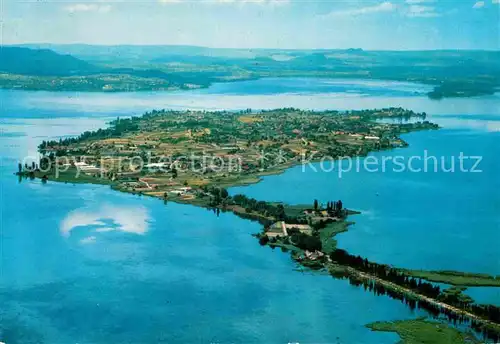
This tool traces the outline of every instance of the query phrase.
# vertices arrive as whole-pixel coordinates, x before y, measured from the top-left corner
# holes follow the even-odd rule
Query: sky
[[[1,0],[1,39],[3,44],[36,43],[78,43],[112,45],[124,44],[151,45],[192,45],[227,48],[342,49],[347,48],[360,48],[372,50],[470,49],[500,50],[500,0],[260,0],[167,0],[111,1],[99,0],[89,1]]]

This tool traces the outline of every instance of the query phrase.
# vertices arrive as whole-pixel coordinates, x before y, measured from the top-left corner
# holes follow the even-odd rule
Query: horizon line
[[[221,50],[268,50],[291,51],[333,51],[331,50],[344,51],[349,50],[356,51],[379,52],[385,51],[388,52],[409,52],[454,51],[500,52],[500,48],[496,49],[453,48],[429,49],[367,49],[358,47],[342,48],[283,48],[243,47],[239,48],[233,47],[214,47],[198,45],[182,44],[138,44],[122,43],[112,44],[90,43],[83,43],[79,42],[71,43],[62,43],[36,42],[34,43],[26,42],[24,43],[9,43],[7,44],[1,43],[0,46],[8,46],[12,47],[41,45],[64,46],[75,46],[79,45],[84,46],[109,47],[184,47],[208,49]]]

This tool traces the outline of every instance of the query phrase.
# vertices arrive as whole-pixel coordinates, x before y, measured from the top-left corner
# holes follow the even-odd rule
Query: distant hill
[[[19,46],[3,46],[0,52],[0,71],[5,73],[0,79],[0,88],[51,89],[55,87],[59,90],[85,89],[96,90],[109,89],[112,82],[113,90],[192,88],[206,87],[215,82],[222,82],[270,77],[364,78],[368,79],[418,82],[435,86],[435,90],[428,95],[433,98],[458,97],[492,94],[500,90],[500,51],[433,50],[429,51],[368,51],[360,49],[328,49],[306,50],[274,49],[232,49],[189,46],[149,46],[117,45],[113,46],[74,44],[67,45],[49,44],[26,44]],[[62,79],[75,76],[83,77],[92,76],[92,82],[81,80],[33,80],[44,76]],[[17,80],[15,75],[31,76],[31,80]]]
[[[176,45],[112,45],[108,46],[102,45],[70,44],[50,44],[23,44],[17,46],[35,49],[49,49],[61,54],[68,54],[89,61],[126,61],[130,62],[145,61],[149,61],[170,56],[204,56],[224,58],[254,58],[257,54],[251,49],[231,49]]]
[[[50,50],[45,49],[37,50],[21,47],[4,47],[0,48],[0,71],[6,73],[37,76],[60,76],[83,75],[94,74],[99,72],[103,69],[87,62],[74,57],[70,55],[62,55]]]
[[[357,48],[343,49],[306,49],[226,48],[215,48],[198,46],[176,45],[107,45],[67,44],[46,44],[23,44],[15,46],[36,49],[49,49],[61,54],[68,54],[87,61],[123,61],[134,62],[166,61],[189,57],[210,57],[214,63],[222,59],[251,60],[261,57],[266,57],[270,58],[275,55],[285,55],[291,57],[302,57],[313,56],[311,61],[315,62],[323,54],[330,58],[335,56],[345,60],[365,58],[369,60],[374,60],[378,63],[387,63],[392,64],[399,61],[409,63],[419,60],[429,63],[447,64],[451,62],[470,59],[482,63],[490,63],[500,57],[500,51],[460,50],[397,51],[383,51],[365,50]],[[204,63],[211,60],[205,58]]]
[[[115,65],[103,64],[96,62],[89,62],[68,54],[61,54],[48,49],[33,49],[25,47],[4,46],[0,47],[0,88],[15,89],[43,90],[90,91],[164,90],[169,89],[208,87],[220,72],[203,73],[178,71],[174,69],[140,68],[123,67],[119,63]]]

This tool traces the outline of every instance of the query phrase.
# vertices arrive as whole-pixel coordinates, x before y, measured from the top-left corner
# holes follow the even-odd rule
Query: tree
[[[45,170],[49,167],[50,167],[50,158],[45,156],[40,159],[40,169]]]
[[[21,163],[18,163],[18,172],[21,173],[23,168]]]
[[[222,188],[220,191],[220,196],[225,199],[226,198],[229,196],[228,191],[226,189]]]
[[[277,213],[276,215],[277,219],[281,220],[285,220],[286,216],[285,209],[283,205],[282,204],[278,204],[277,207]]]
[[[322,247],[322,244],[320,238],[316,236],[311,236],[303,233],[297,232],[299,233],[294,233],[291,237],[291,241],[298,247],[304,250],[307,250],[312,252],[315,251],[321,251]]]
[[[261,236],[260,236],[259,240],[259,244],[263,246],[267,244],[269,241],[269,237],[267,235],[263,235]]]
[[[316,198],[314,201],[314,210],[318,210],[318,201]]]

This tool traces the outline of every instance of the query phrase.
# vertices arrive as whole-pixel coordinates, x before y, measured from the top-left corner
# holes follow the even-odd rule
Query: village
[[[154,110],[139,117],[123,119],[118,118],[106,129],[83,133],[80,137],[54,141],[42,142],[39,149],[45,160],[39,164],[50,169],[44,169],[48,179],[58,178],[68,182],[78,178],[95,179],[95,183],[112,184],[116,188],[124,191],[162,197],[169,196],[187,199],[198,198],[201,186],[212,186],[227,187],[258,182],[262,176],[281,172],[291,166],[319,160],[326,157],[333,159],[349,156],[363,156],[372,151],[405,146],[406,142],[399,137],[400,133],[438,127],[434,124],[425,121],[425,114],[397,108],[387,109],[342,112],[334,111],[317,112],[293,109],[281,109],[257,112],[249,110],[238,112],[219,111],[215,112]],[[392,124],[383,122],[385,118],[405,120],[411,118],[422,121],[418,122]]]

